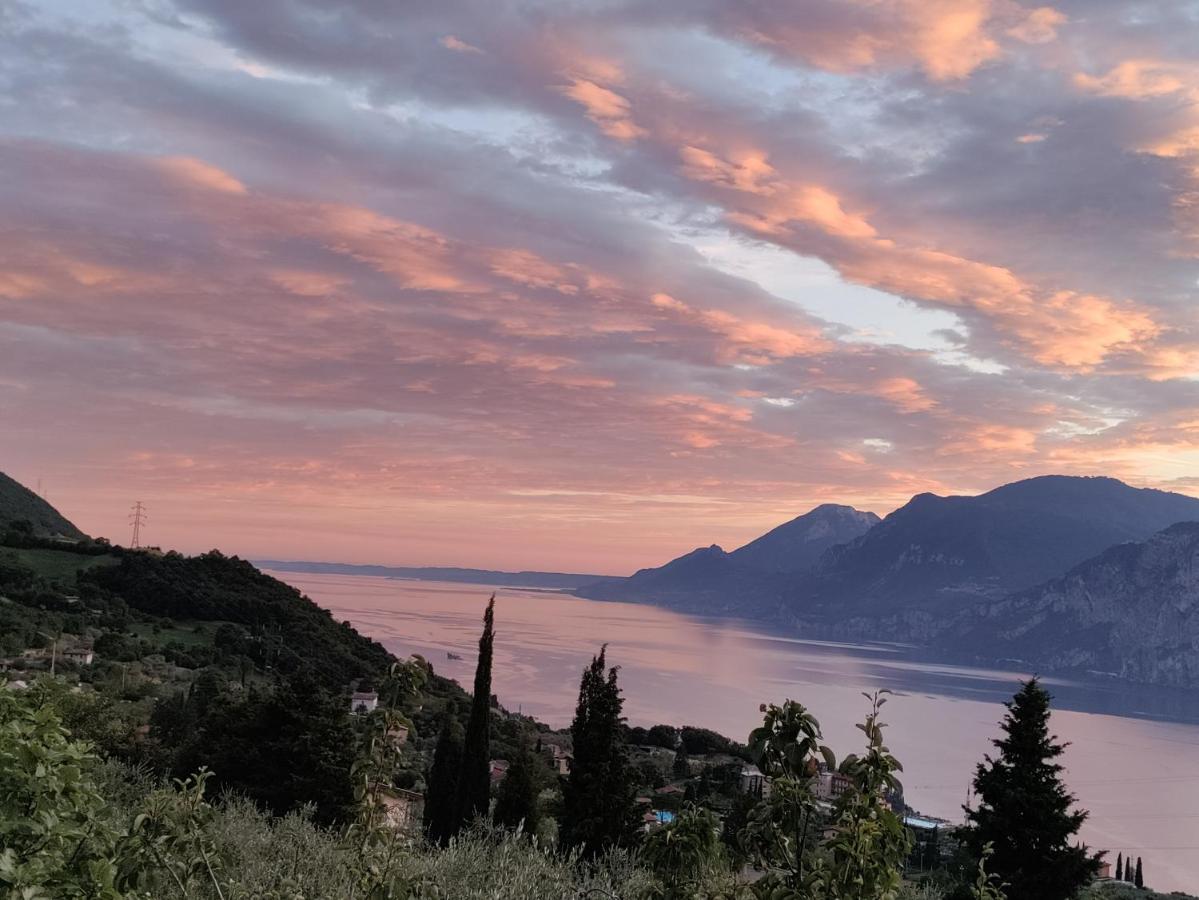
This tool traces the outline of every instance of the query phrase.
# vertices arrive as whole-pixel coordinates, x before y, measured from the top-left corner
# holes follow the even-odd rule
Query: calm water
[[[986,753],[1020,673],[948,665],[929,660],[900,645],[854,645],[806,641],[739,622],[684,616],[647,606],[583,600],[558,593],[500,588],[497,595],[494,689],[503,704],[557,726],[567,726],[574,710],[579,674],[601,643],[609,644],[608,661],[619,665],[630,724],[695,724],[744,740],[759,719],[759,703],[794,698],[813,709],[838,756],[857,748],[859,734],[853,726],[867,711],[861,691],[888,688],[896,693],[886,708],[890,747],[904,763],[907,801],[922,812],[958,821],[975,763]],[[1054,731],[1071,745],[1064,756],[1069,786],[1092,814],[1083,838],[1094,847],[1144,857],[1146,879],[1155,889],[1199,891],[1199,694],[1050,679],[1048,684],[1055,696]],[[400,655],[425,655],[439,672],[470,685],[482,612],[490,590],[476,586],[363,577],[274,573]],[[462,661],[446,660],[447,650],[462,655]]]

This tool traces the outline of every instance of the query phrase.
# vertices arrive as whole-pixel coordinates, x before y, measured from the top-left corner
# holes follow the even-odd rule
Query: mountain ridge
[[[52,537],[59,536],[73,540],[83,540],[88,536],[64,516],[51,504],[34,492],[6,474],[0,471],[0,531],[18,522],[28,521],[33,527],[35,537]]]
[[[959,618],[936,643],[960,652],[1003,657],[1048,670],[1079,670],[1163,685],[1192,686],[1199,684],[1199,522],[1181,522],[1162,530],[1145,541],[1117,544],[1046,583],[1020,591]]]

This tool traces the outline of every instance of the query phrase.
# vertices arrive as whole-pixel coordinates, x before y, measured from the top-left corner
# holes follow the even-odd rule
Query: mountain
[[[450,567],[401,567],[314,562],[266,560],[254,560],[254,564],[264,569],[287,572],[318,574],[361,575],[389,578],[425,580],[498,586],[505,586],[561,590],[569,590],[585,585],[605,582],[609,576],[568,573],[523,571],[516,572]]]
[[[876,514],[855,509],[849,506],[824,504],[779,526],[729,554],[731,561],[740,566],[763,572],[795,573],[809,570],[829,548],[852,540],[864,534],[881,520]]]
[[[626,579],[608,579],[602,583],[585,585],[576,592],[597,599],[639,600],[712,614],[756,615],[762,606],[780,603],[791,575],[808,571],[829,548],[859,536],[880,521],[876,514],[827,503],[781,525],[729,554],[717,545],[698,548],[659,567],[643,569]]]
[[[1015,593],[962,617],[938,642],[953,650],[985,657],[1011,659],[1045,670],[1077,670],[1101,672],[1139,681],[1178,686],[1199,685],[1199,522],[1176,523],[1143,542],[1117,545],[1044,584]]]
[[[60,536],[80,541],[87,536],[40,496],[6,475],[0,471],[0,532],[15,522],[26,521],[32,523],[35,535],[45,537]]]
[[[1158,490],[1133,488],[1115,479],[1100,477],[1042,476],[1006,485],[975,497],[920,494],[857,539],[827,551],[809,577],[791,586],[790,605],[792,613],[814,612],[839,618],[918,609],[949,612],[984,598],[996,598],[1057,576],[1117,543],[1143,540],[1176,522],[1199,520],[1199,499]]]

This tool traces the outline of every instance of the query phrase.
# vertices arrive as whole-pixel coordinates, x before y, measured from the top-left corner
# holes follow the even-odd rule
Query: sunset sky
[[[917,492],[972,493],[1036,473],[1110,474],[1135,484],[1199,493],[1199,17],[1192,3],[1076,0],[1043,6],[1006,0],[526,0],[37,0],[0,0],[0,470],[35,486],[87,531],[126,541],[128,506],[147,502],[147,540],[191,552],[216,546],[247,556],[624,573],[714,541],[730,548],[822,501],[887,512]]]

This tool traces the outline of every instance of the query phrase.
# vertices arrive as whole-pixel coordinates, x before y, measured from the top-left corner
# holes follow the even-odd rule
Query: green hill
[[[38,495],[0,471],[0,532],[15,523],[25,521],[31,523],[35,535],[47,537],[60,536],[76,540],[85,539],[86,535],[52,506]]]

